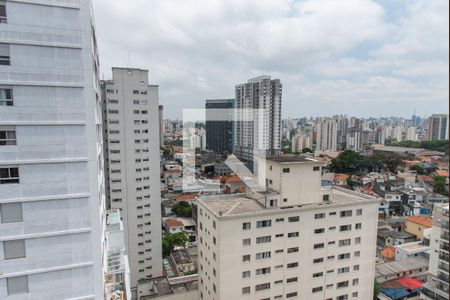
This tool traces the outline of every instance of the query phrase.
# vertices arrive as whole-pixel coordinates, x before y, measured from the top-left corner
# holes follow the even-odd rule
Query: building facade
[[[254,153],[254,151],[266,153],[271,155],[278,154],[281,150],[281,116],[282,94],[282,82],[278,79],[273,79],[269,76],[262,76],[251,79],[246,83],[237,85],[235,89],[236,121],[235,144],[235,153],[238,158],[242,160],[251,162],[258,153]],[[259,111],[264,109],[264,112]]]
[[[449,208],[448,204],[436,204],[433,214],[433,223],[431,243],[429,273],[428,280],[421,295],[422,299],[429,300],[449,300],[449,240]]]
[[[109,191],[108,200],[111,209],[121,209],[125,232],[126,250],[130,262],[131,278],[131,289],[136,289],[139,280],[162,276],[161,231],[160,181],[159,150],[159,121],[158,86],[148,84],[148,70],[124,68],[113,68],[113,80],[102,82],[102,88],[104,103],[104,118],[106,154],[106,165],[108,169],[106,180],[106,187]]]
[[[328,150],[335,151],[339,148],[337,146],[338,136],[338,125],[336,121],[332,119],[322,119],[324,120],[319,120],[316,126],[316,150]]]
[[[267,184],[269,188],[268,192],[213,196],[198,199],[199,277],[199,290],[201,299],[215,300],[238,299],[372,299],[374,278],[378,201],[371,197],[341,189],[322,189],[320,185],[323,163],[306,158],[300,159],[280,157],[267,160]]]
[[[0,1],[0,299],[104,299],[103,262],[102,258],[105,203],[102,146],[101,98],[98,82],[98,59],[91,5],[89,0],[66,1],[62,0]]]
[[[206,110],[206,149],[219,153],[229,154],[233,153],[234,147],[233,139],[234,137],[234,111],[235,103],[234,99],[218,99],[214,100],[206,100],[205,108]]]
[[[429,118],[428,125],[428,137],[430,141],[435,140],[448,140],[449,136],[449,130],[448,115],[444,114],[434,114]]]

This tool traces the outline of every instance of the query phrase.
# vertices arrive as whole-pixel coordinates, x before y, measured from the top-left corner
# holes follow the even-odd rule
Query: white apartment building
[[[41,299],[104,299],[103,277],[103,236],[105,203],[102,146],[101,98],[98,82],[98,59],[91,5],[89,0],[23,0],[19,1],[0,1],[0,298],[8,300]]]
[[[253,161],[254,157],[263,152],[271,154],[278,154],[281,150],[281,116],[282,94],[282,85],[279,79],[273,79],[269,76],[261,76],[248,80],[247,83],[236,85],[235,92],[236,123],[235,132],[235,152],[237,157],[245,161]],[[263,114],[258,110],[265,110]],[[259,153],[254,153],[255,149]]]
[[[161,234],[160,177],[159,156],[160,142],[158,92],[158,86],[148,84],[148,70],[125,68],[112,68],[113,80],[102,82],[102,87],[104,102],[104,118],[106,154],[106,164],[108,172],[105,186],[108,190],[108,202],[111,209],[121,209],[125,229],[126,251],[130,262],[131,278],[131,288],[135,291],[139,280],[162,276]]]
[[[449,240],[449,204],[436,204],[433,213],[433,220],[432,235],[430,243],[431,248],[430,255],[429,273],[428,280],[421,295],[421,299],[428,300],[449,300]]]
[[[284,156],[266,160],[268,192],[212,196],[198,199],[199,279],[200,298],[210,300],[247,299],[251,300],[274,299],[315,299],[319,300],[372,299],[374,279],[378,202],[375,198],[339,188],[329,189],[322,189],[320,184],[323,163],[309,158]]]
[[[337,121],[333,119],[322,119],[317,122],[316,127],[316,150],[330,150],[335,151],[337,150],[338,126]]]

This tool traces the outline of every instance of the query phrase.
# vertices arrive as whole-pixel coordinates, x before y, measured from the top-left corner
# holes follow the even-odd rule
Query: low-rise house
[[[406,243],[404,244],[395,246],[395,260],[401,260],[413,257],[416,257],[420,255],[427,257],[430,249],[430,245],[425,245],[423,242],[419,241],[417,242]]]
[[[333,183],[337,186],[345,186],[347,185],[347,181],[350,176],[346,174],[340,173],[336,173],[338,174],[335,174]]]
[[[198,285],[198,275],[187,276],[174,278],[160,277],[142,280],[138,282],[137,296],[137,300],[148,300],[152,299],[163,300],[199,300]]]
[[[195,242],[197,241],[196,234],[196,224],[192,218],[184,218],[178,217],[176,218],[163,218],[164,226],[165,231],[168,233],[173,233],[184,232],[189,238],[189,242]]]
[[[178,250],[174,251],[170,254],[170,260],[172,264],[176,267],[176,270],[180,276],[190,275],[196,271],[196,266],[193,260],[186,250]]]
[[[228,194],[232,194],[241,192],[243,191],[241,190],[246,188],[246,185],[239,176],[231,176],[225,180],[225,192]]]
[[[416,241],[416,236],[413,234],[406,232],[400,232],[393,230],[378,230],[377,237],[377,242],[378,246],[383,247],[400,245],[403,244]]]
[[[183,171],[180,169],[170,169],[162,172],[163,180],[163,182],[166,186],[168,191],[181,192],[182,190],[182,185],[183,181],[182,177]]]
[[[391,300],[414,299],[419,299],[417,298],[422,290],[424,285],[422,281],[416,278],[411,278],[405,277],[381,283],[381,287],[380,294],[378,295],[378,299],[383,300]]]
[[[427,275],[428,267],[429,262],[427,258],[423,256],[416,256],[418,257],[413,257],[402,260],[398,260],[379,264],[376,265],[376,280],[381,283],[395,279],[406,277],[415,277],[425,281]]]
[[[233,172],[226,164],[216,164],[218,163],[214,164],[214,176],[230,176],[234,173]]]
[[[385,247],[380,253],[380,255],[379,255],[382,262],[388,262],[395,261],[396,259],[396,248],[393,246],[387,246],[389,247]]]
[[[423,216],[411,216],[406,218],[405,221],[405,231],[409,233],[414,234],[417,238],[419,240],[423,240],[424,236],[428,233],[425,231],[429,231],[432,227],[432,220],[430,217],[421,215]]]
[[[172,200],[164,199],[161,201],[162,213],[163,217],[169,217],[175,215],[173,211],[172,212],[173,205],[174,205]]]
[[[184,223],[176,218],[169,218],[165,220],[164,221],[164,227],[166,232],[172,234],[173,234],[185,231],[184,230]]]

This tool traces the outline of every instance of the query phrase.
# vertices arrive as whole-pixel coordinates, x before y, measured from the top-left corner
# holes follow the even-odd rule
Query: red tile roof
[[[199,195],[196,193],[190,193],[186,194],[182,194],[175,197],[175,200],[178,201],[191,201],[195,200],[195,198]]]
[[[405,219],[407,220],[405,221],[410,222],[430,228],[432,227],[432,220],[430,217],[426,216],[411,216]]]
[[[396,248],[392,246],[387,246],[389,247],[384,248],[380,253],[381,256],[386,259],[390,260],[394,260],[395,258],[396,252]]]
[[[180,221],[176,219],[166,219],[168,220],[164,220],[166,221],[164,222],[166,226],[171,228],[176,227],[184,227],[184,224]]]
[[[450,177],[449,176],[449,171],[447,170],[436,170],[437,177],[438,176]]]
[[[334,180],[338,180],[340,181],[344,180],[344,181],[348,179],[349,177],[349,175],[340,173],[336,174],[335,173]]]

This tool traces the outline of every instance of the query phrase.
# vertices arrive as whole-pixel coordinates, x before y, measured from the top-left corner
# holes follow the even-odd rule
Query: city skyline
[[[161,104],[165,106],[165,115],[169,118],[181,118],[182,108],[202,108],[205,99],[233,98],[235,83],[261,75],[270,75],[284,82],[283,118],[299,115],[324,115],[348,113],[362,117],[392,115],[409,117],[415,108],[418,115],[428,115],[448,110],[448,4],[443,1],[399,1],[394,4],[389,1],[346,1],[344,10],[338,8],[341,4],[325,1],[265,1],[256,5],[251,1],[246,1],[245,5],[232,2],[225,4],[221,1],[171,1],[163,3],[152,1],[128,3],[125,8],[118,3],[101,0],[94,2],[101,57],[101,70],[105,75],[112,65],[149,68],[150,82],[157,82],[161,88]],[[139,17],[141,11],[148,11],[149,17]]]

